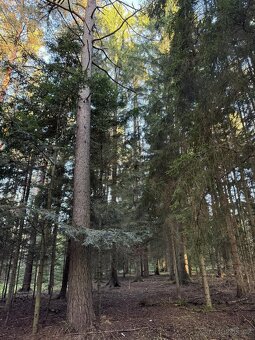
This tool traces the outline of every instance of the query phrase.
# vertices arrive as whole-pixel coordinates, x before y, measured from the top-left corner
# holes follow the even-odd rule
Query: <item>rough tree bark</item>
[[[88,83],[80,90],[76,122],[77,124],[75,153],[74,186],[73,221],[74,227],[78,229],[86,228],[90,228],[90,128],[91,106],[91,92]],[[67,319],[71,326],[77,330],[83,330],[90,327],[94,318],[94,313],[92,299],[92,282],[90,273],[89,256],[89,250],[82,244],[82,239],[78,240],[71,239],[71,245],[68,294],[67,309]],[[82,69],[88,79],[91,77],[92,61],[92,53],[93,31],[94,21],[93,17],[96,7],[96,0],[88,0],[86,7],[86,11],[84,20],[83,43],[81,55]]]
[[[180,299],[181,299],[181,295],[180,284],[178,268],[177,264],[176,249],[174,233],[174,228],[171,224],[171,244],[172,248],[173,262],[174,273],[175,277],[176,287],[177,298]]]
[[[219,198],[220,202],[217,204],[221,205],[225,215],[226,229],[229,241],[231,253],[233,268],[237,286],[237,297],[240,297],[246,294],[246,288],[245,283],[243,277],[242,266],[239,254],[236,236],[235,233],[235,222],[232,216],[230,211],[229,206],[227,195],[223,190],[222,183],[218,182],[217,188],[219,193]],[[217,195],[216,198],[217,200]]]
[[[148,246],[147,245],[145,246],[144,247],[142,259],[143,265],[143,277],[149,277],[149,265],[148,250]]]
[[[208,308],[212,308],[212,305],[210,291],[208,282],[207,277],[206,270],[205,261],[204,257],[202,253],[200,253],[199,256],[199,261],[200,269],[202,280],[204,292],[205,300],[207,309]]]
[[[62,283],[60,292],[58,296],[58,298],[63,299],[67,298],[66,297],[66,295],[68,280],[69,267],[70,259],[70,249],[71,241],[69,238],[66,252],[66,256],[63,271],[62,279]]]
[[[109,282],[106,284],[110,287],[119,287],[121,286],[118,278],[117,267],[117,250],[116,245],[117,244],[113,243],[111,254],[111,273]]]
[[[183,234],[183,231],[181,226],[178,227],[179,239],[179,259],[178,263],[179,269],[178,267],[180,282],[182,284],[186,284],[190,282],[189,269],[188,264],[188,260],[186,246],[186,242],[185,238]]]

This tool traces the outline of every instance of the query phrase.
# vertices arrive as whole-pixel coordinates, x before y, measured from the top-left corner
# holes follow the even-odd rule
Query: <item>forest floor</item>
[[[65,321],[66,301],[53,299],[48,309],[48,299],[46,294],[43,298],[41,321],[39,333],[34,339],[31,335],[31,329],[33,313],[33,300],[28,296],[18,296],[16,300],[7,325],[5,325],[5,315],[3,302],[0,306],[0,339],[7,340],[15,339],[19,340],[42,339],[77,340],[85,339],[92,340],[115,339],[158,340],[162,339],[191,340],[197,340],[232,339],[236,340],[247,339],[255,339],[255,294],[250,295],[244,299],[236,299],[235,294],[235,287],[233,279],[210,278],[211,295],[214,306],[213,310],[209,311],[203,306],[203,292],[200,281],[194,279],[192,283],[182,286],[182,299],[177,301],[175,285],[171,283],[165,275],[151,276],[142,282],[134,282],[130,279],[121,279],[121,288],[110,288],[103,285],[101,296],[101,316],[94,329],[87,334],[78,334],[69,329]],[[97,303],[97,295],[95,291],[95,303]]]

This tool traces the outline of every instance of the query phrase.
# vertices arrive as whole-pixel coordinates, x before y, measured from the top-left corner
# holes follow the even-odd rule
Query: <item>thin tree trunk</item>
[[[30,240],[28,252],[26,260],[26,264],[24,273],[23,282],[22,286],[21,291],[27,292],[30,291],[31,287],[32,274],[33,268],[33,263],[35,254],[36,236],[36,228],[32,226],[30,237]]]
[[[222,276],[221,261],[219,252],[216,250],[215,253],[216,259],[217,275],[215,275],[219,278],[223,277]]]
[[[37,282],[36,281],[38,280],[36,280],[38,272],[38,269],[39,259],[36,258],[35,264],[35,268],[33,282],[33,295],[32,299],[34,300],[35,298],[36,290],[36,286]]]
[[[127,254],[124,253],[123,258],[123,265],[122,263],[123,269],[123,278],[125,278],[126,274],[130,273],[129,272],[129,263],[128,259]]]
[[[145,277],[149,277],[149,266],[148,251],[148,247],[146,246],[144,247],[143,256],[143,276]]]
[[[206,306],[206,307],[211,308],[212,308],[212,304],[211,300],[210,291],[207,278],[206,271],[204,256],[201,253],[199,256],[199,260],[200,268],[202,279],[204,291]]]
[[[173,251],[172,244],[171,229],[170,225],[166,224],[166,228],[167,242],[167,255],[168,263],[169,275],[169,279],[172,281],[174,281],[175,277],[174,270],[173,256],[172,251]]]
[[[236,280],[237,288],[237,297],[241,297],[242,296],[246,293],[246,289],[243,278],[241,261],[240,260],[238,249],[236,237],[234,229],[235,223],[231,215],[226,194],[224,193],[220,183],[218,183],[218,188],[222,205],[225,216],[226,226],[228,236],[229,240],[232,258],[233,267]]]
[[[32,334],[35,335],[38,331],[40,313],[41,301],[41,296],[43,279],[44,263],[45,259],[46,245],[47,240],[46,242],[45,227],[42,234],[42,235],[40,251],[39,265],[36,283],[35,305],[34,310],[34,314],[32,330]]]
[[[66,297],[67,288],[68,280],[69,267],[70,261],[70,251],[71,241],[69,238],[68,242],[66,254],[66,257],[63,270],[62,283],[60,293],[59,292],[58,298],[65,299]]]
[[[19,281],[20,270],[22,259],[22,250],[21,250],[19,258],[18,266],[17,271],[16,284],[14,294],[14,299],[17,293]]]
[[[102,274],[102,252],[100,248],[100,246],[98,252],[98,256],[97,279],[97,295],[98,299],[97,304],[97,316],[98,322],[100,322],[101,316],[101,310],[102,296],[101,292]]]
[[[14,292],[17,273],[18,264],[20,253],[21,244],[23,235],[23,230],[25,223],[25,217],[18,221],[18,226],[17,239],[13,258],[12,269],[11,273],[8,293],[6,303],[6,308],[7,312],[6,323],[8,322],[8,319],[13,299]],[[25,205],[27,204],[30,192],[32,173],[33,169],[29,160],[27,167],[27,172],[25,180],[24,187],[23,196],[21,202]]]
[[[48,289],[48,294],[50,295],[50,299],[51,299],[53,292],[54,285],[55,267],[56,255],[57,245],[58,223],[55,223],[53,227],[52,235],[51,240],[51,254],[50,271]],[[63,161],[61,161],[60,164],[56,165],[56,169],[55,176],[56,180],[54,180],[54,185],[53,190],[54,194],[54,198],[56,202],[55,207],[55,212],[58,217],[61,207],[62,188],[64,171]],[[58,151],[56,154],[55,161],[57,162],[58,155]]]
[[[185,241],[186,242],[185,238],[183,235],[182,227],[180,226],[178,227],[179,239],[179,262],[178,260],[179,268],[179,273],[180,283],[183,284],[189,283],[190,281],[189,273],[188,260]]]
[[[180,299],[181,299],[180,283],[178,269],[177,260],[176,251],[175,240],[173,227],[171,224],[171,244],[172,248],[173,264],[175,279],[176,284],[176,288],[177,298]]]
[[[118,278],[117,269],[117,252],[116,245],[117,244],[113,243],[111,254],[111,272],[110,279],[108,283],[109,286],[112,287],[119,287],[121,286]]]
[[[157,258],[155,269],[155,275],[160,275],[159,266],[159,261]]]
[[[38,331],[41,303],[41,296],[43,280],[45,260],[49,237],[50,235],[50,230],[51,222],[47,221],[43,222],[42,229],[41,245],[40,250],[39,266],[37,278],[36,288],[35,301],[34,314],[32,332],[34,336]],[[52,198],[55,178],[55,174],[57,157],[57,150],[55,150],[53,157],[53,164],[51,170],[50,178],[51,178],[50,184],[48,189],[47,202],[47,209],[50,210],[52,203]]]
[[[135,260],[135,280],[134,278],[133,282],[142,282],[143,280],[142,281],[141,270],[141,261],[140,250],[138,247]]]
[[[53,228],[52,239],[52,250],[51,255],[50,272],[48,288],[48,293],[50,296],[51,297],[53,293],[54,283],[55,268],[56,252],[56,244],[57,238],[58,226],[56,223]]]
[[[0,280],[2,276],[2,273],[4,265],[4,258],[3,254],[1,254],[1,258],[0,271]]]
[[[6,273],[5,277],[4,282],[2,293],[2,299],[4,300],[6,297],[7,291],[9,280],[10,273],[11,269],[13,254],[13,252],[11,252],[10,256],[9,261],[10,262],[6,263],[6,268],[5,273]]]
[[[32,224],[31,228],[30,239],[27,257],[26,260],[26,264],[21,291],[26,291],[28,292],[31,288],[31,284],[33,268],[33,264],[35,255],[36,247],[37,228],[38,222],[38,214],[36,214],[36,216]],[[45,182],[46,170],[46,165],[43,170],[39,175],[38,185],[44,186]],[[40,191],[39,191],[36,196],[34,204],[36,208],[39,208],[42,202],[41,203]],[[33,290],[33,297],[35,293],[35,289]],[[37,273],[35,273],[35,278],[37,277]],[[35,288],[35,283],[34,285],[34,289]],[[37,264],[36,267],[37,269]]]

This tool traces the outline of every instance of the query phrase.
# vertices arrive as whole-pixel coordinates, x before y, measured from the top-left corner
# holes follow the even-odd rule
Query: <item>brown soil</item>
[[[103,286],[101,299],[102,301],[100,322],[95,322],[95,328],[87,334],[78,334],[73,332],[65,322],[66,303],[62,300],[52,299],[49,310],[47,296],[43,297],[43,301],[40,330],[35,339],[54,339],[75,340],[86,339],[90,340],[113,339],[141,339],[151,340],[170,339],[183,340],[232,339],[236,340],[245,339],[255,339],[255,295],[251,294],[244,299],[236,299],[233,279],[210,279],[211,290],[214,307],[213,311],[207,311],[203,305],[203,295],[201,284],[196,280],[189,284],[182,287],[182,300],[177,302],[175,285],[170,282],[165,275],[149,277],[142,282],[135,283],[128,279],[121,281],[121,288],[109,288]],[[27,295],[19,295],[16,300],[7,325],[5,325],[5,315],[3,302],[0,306],[0,338],[6,340],[12,339],[23,340],[32,339],[31,332],[33,309],[33,300]],[[99,299],[95,291],[95,305]]]

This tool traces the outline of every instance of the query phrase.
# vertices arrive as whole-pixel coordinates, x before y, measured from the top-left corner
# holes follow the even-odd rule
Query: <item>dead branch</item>
[[[108,72],[108,71],[103,68],[94,62],[92,62],[92,64],[105,73],[106,73],[109,78],[118,85],[127,90],[132,92],[136,94],[136,91],[133,89],[122,84],[114,79]]]
[[[94,49],[95,47],[95,49],[100,51],[105,55],[106,59],[110,61],[116,68],[120,68],[120,66],[118,65],[113,61],[111,59],[107,54],[104,49],[96,46],[93,46]]]
[[[154,39],[152,39],[145,36],[134,30],[134,29],[127,21],[127,25],[131,30],[132,31],[137,35],[144,39],[148,40],[149,41],[157,41]],[[125,20],[122,15],[118,9],[114,4],[116,1],[113,1],[109,0],[111,5],[112,5],[122,20]],[[136,10],[136,9],[131,6],[132,9]],[[121,1],[117,1],[117,2],[122,3]]]
[[[124,329],[124,330],[119,329],[115,330],[104,330],[92,331],[84,333],[72,333],[68,334],[71,336],[78,335],[87,335],[92,334],[109,333],[121,333],[132,332],[139,331],[143,329],[147,329],[150,327],[140,327],[138,328]]]
[[[98,38],[94,39],[93,42],[94,43],[96,41],[100,41],[113,35],[120,30],[123,26],[129,19],[137,14],[140,10],[141,9],[139,9],[135,11],[129,16],[123,20],[120,26],[110,33],[105,35],[105,36]]]
[[[237,300],[228,301],[225,303],[229,304],[233,304],[241,302],[248,300],[248,297],[244,297],[246,298],[242,298]]]
[[[135,7],[131,5],[126,3],[126,2],[120,0],[117,0],[113,2],[117,2],[121,4],[134,10],[137,10],[137,8],[135,8]]]
[[[78,17],[81,21],[85,21],[84,20],[81,15],[77,13],[77,12],[70,8],[70,3],[68,0],[69,8],[67,8],[61,5],[56,3],[56,2],[51,0],[47,0],[48,3],[53,5],[55,7],[60,8],[69,12],[73,15],[72,16],[74,15]]]
[[[255,329],[255,328],[254,324],[243,315],[241,313],[241,315],[245,321],[249,323],[252,328]]]

